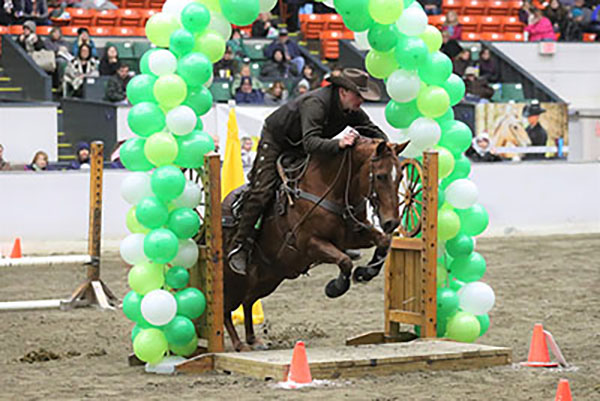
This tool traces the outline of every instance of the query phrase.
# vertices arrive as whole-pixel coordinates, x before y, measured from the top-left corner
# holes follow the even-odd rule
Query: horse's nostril
[[[399,226],[400,222],[401,221],[397,220],[393,219],[395,220],[390,220],[386,221],[383,225],[383,229],[385,233],[391,233]]]

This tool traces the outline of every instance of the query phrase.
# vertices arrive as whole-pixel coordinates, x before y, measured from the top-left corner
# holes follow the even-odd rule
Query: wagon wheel
[[[423,205],[422,198],[422,178],[423,176],[421,164],[415,159],[406,159],[401,162],[401,167],[402,179],[399,186],[400,204],[400,219],[401,223],[398,230],[402,237],[414,237],[421,231],[422,221],[422,209]]]

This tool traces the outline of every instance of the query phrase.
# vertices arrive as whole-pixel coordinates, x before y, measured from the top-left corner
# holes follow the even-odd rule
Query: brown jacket
[[[338,86],[331,85],[307,93],[289,102],[275,110],[265,121],[264,140],[275,144],[283,151],[292,151],[310,153],[336,153],[340,151],[338,141],[331,139],[348,126],[355,128],[361,135],[370,137],[387,139],[386,134],[372,122],[366,113],[361,109],[355,112],[347,112],[343,111],[340,104]]]

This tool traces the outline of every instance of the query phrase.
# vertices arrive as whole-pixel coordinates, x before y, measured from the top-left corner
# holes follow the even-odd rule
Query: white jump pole
[[[36,300],[32,301],[22,301],[0,302],[0,311],[16,311],[21,310],[44,309],[59,309],[64,301],[62,300]]]
[[[30,257],[0,259],[0,267],[12,267],[35,266],[49,266],[47,267],[58,266],[68,264],[84,264],[91,263],[92,259],[90,255],[58,255],[54,256]]]

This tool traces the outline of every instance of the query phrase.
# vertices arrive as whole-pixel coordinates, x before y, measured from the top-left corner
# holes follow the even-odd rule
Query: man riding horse
[[[364,136],[389,140],[384,132],[372,122],[361,107],[364,100],[376,101],[380,99],[380,92],[376,83],[371,80],[366,72],[352,68],[346,68],[340,76],[328,78],[331,85],[307,93],[287,103],[276,110],[265,120],[257,153],[250,175],[249,189],[245,195],[243,211],[234,240],[235,246],[228,256],[230,268],[238,274],[245,275],[247,270],[248,258],[255,236],[255,225],[274,195],[278,181],[276,165],[278,157],[283,153],[290,152],[305,154],[321,153],[335,155],[353,145],[358,136],[357,132]],[[332,139],[348,126],[354,128],[338,139]]]

